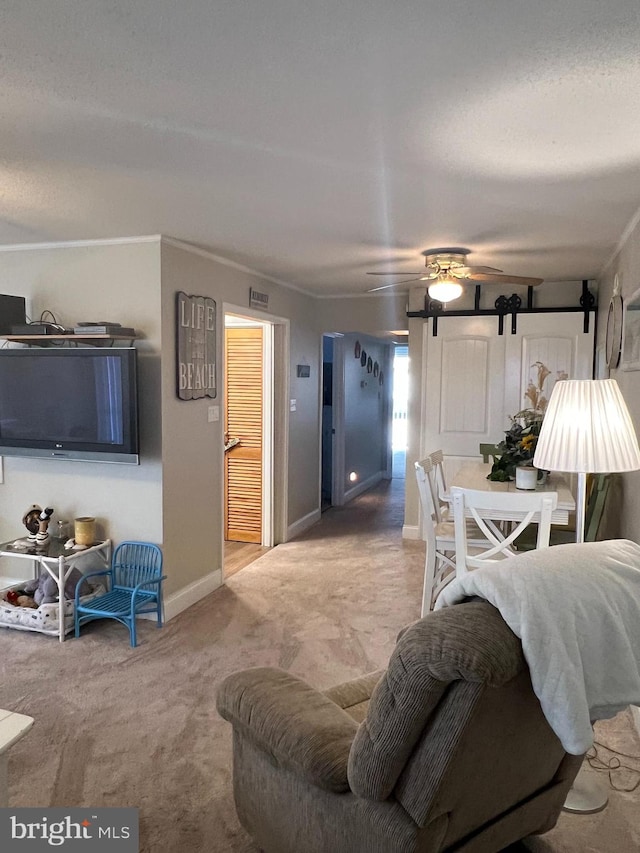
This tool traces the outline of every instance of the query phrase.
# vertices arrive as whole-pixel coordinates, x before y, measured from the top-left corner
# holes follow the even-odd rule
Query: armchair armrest
[[[220,714],[264,752],[268,753],[278,764],[292,771],[318,787],[335,792],[348,791],[347,766],[349,753],[358,725],[351,716],[322,693],[316,690],[297,677],[275,668],[254,668],[235,673],[224,680],[217,693],[217,707]]]

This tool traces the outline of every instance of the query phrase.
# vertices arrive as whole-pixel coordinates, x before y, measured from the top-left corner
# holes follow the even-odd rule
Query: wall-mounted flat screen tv
[[[47,348],[20,348],[0,350],[0,456],[38,457],[86,461],[139,464],[136,351],[132,348]]]

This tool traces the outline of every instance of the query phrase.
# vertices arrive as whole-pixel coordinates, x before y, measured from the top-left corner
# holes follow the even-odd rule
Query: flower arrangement
[[[531,366],[537,370],[536,383],[530,380],[524,396],[530,405],[510,417],[511,425],[505,433],[505,437],[497,446],[500,455],[495,461],[487,478],[494,481],[506,481],[515,479],[515,470],[518,465],[530,463],[533,459],[542,424],[548,403],[548,399],[544,393],[544,385],[551,371],[539,360]],[[568,379],[568,374],[563,371],[557,371],[556,381]]]

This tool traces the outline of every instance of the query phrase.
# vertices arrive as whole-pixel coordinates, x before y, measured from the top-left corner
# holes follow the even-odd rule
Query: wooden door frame
[[[289,411],[288,403],[289,371],[290,323],[288,319],[230,303],[224,302],[222,308],[223,320],[230,314],[256,321],[263,327],[263,359],[264,371],[263,386],[265,394],[263,418],[263,469],[262,544],[269,547],[287,540]],[[224,433],[218,450],[222,458],[222,471],[224,464]],[[224,515],[224,480],[220,485],[222,495],[221,504]],[[224,350],[223,346],[222,376],[225,376]],[[224,565],[224,537],[222,537],[222,565]],[[226,408],[226,383],[224,389],[224,405]]]

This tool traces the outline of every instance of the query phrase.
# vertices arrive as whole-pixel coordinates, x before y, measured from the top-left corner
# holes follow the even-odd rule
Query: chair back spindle
[[[449,512],[449,498],[444,467],[444,457],[442,449],[430,453],[428,459],[432,462],[432,467],[429,475],[436,517],[438,522],[445,520],[448,516]]]
[[[162,568],[162,555],[158,547],[149,543],[133,542],[122,543],[116,550],[113,559],[114,581],[114,586],[132,590],[139,584],[153,580],[160,576]]]

